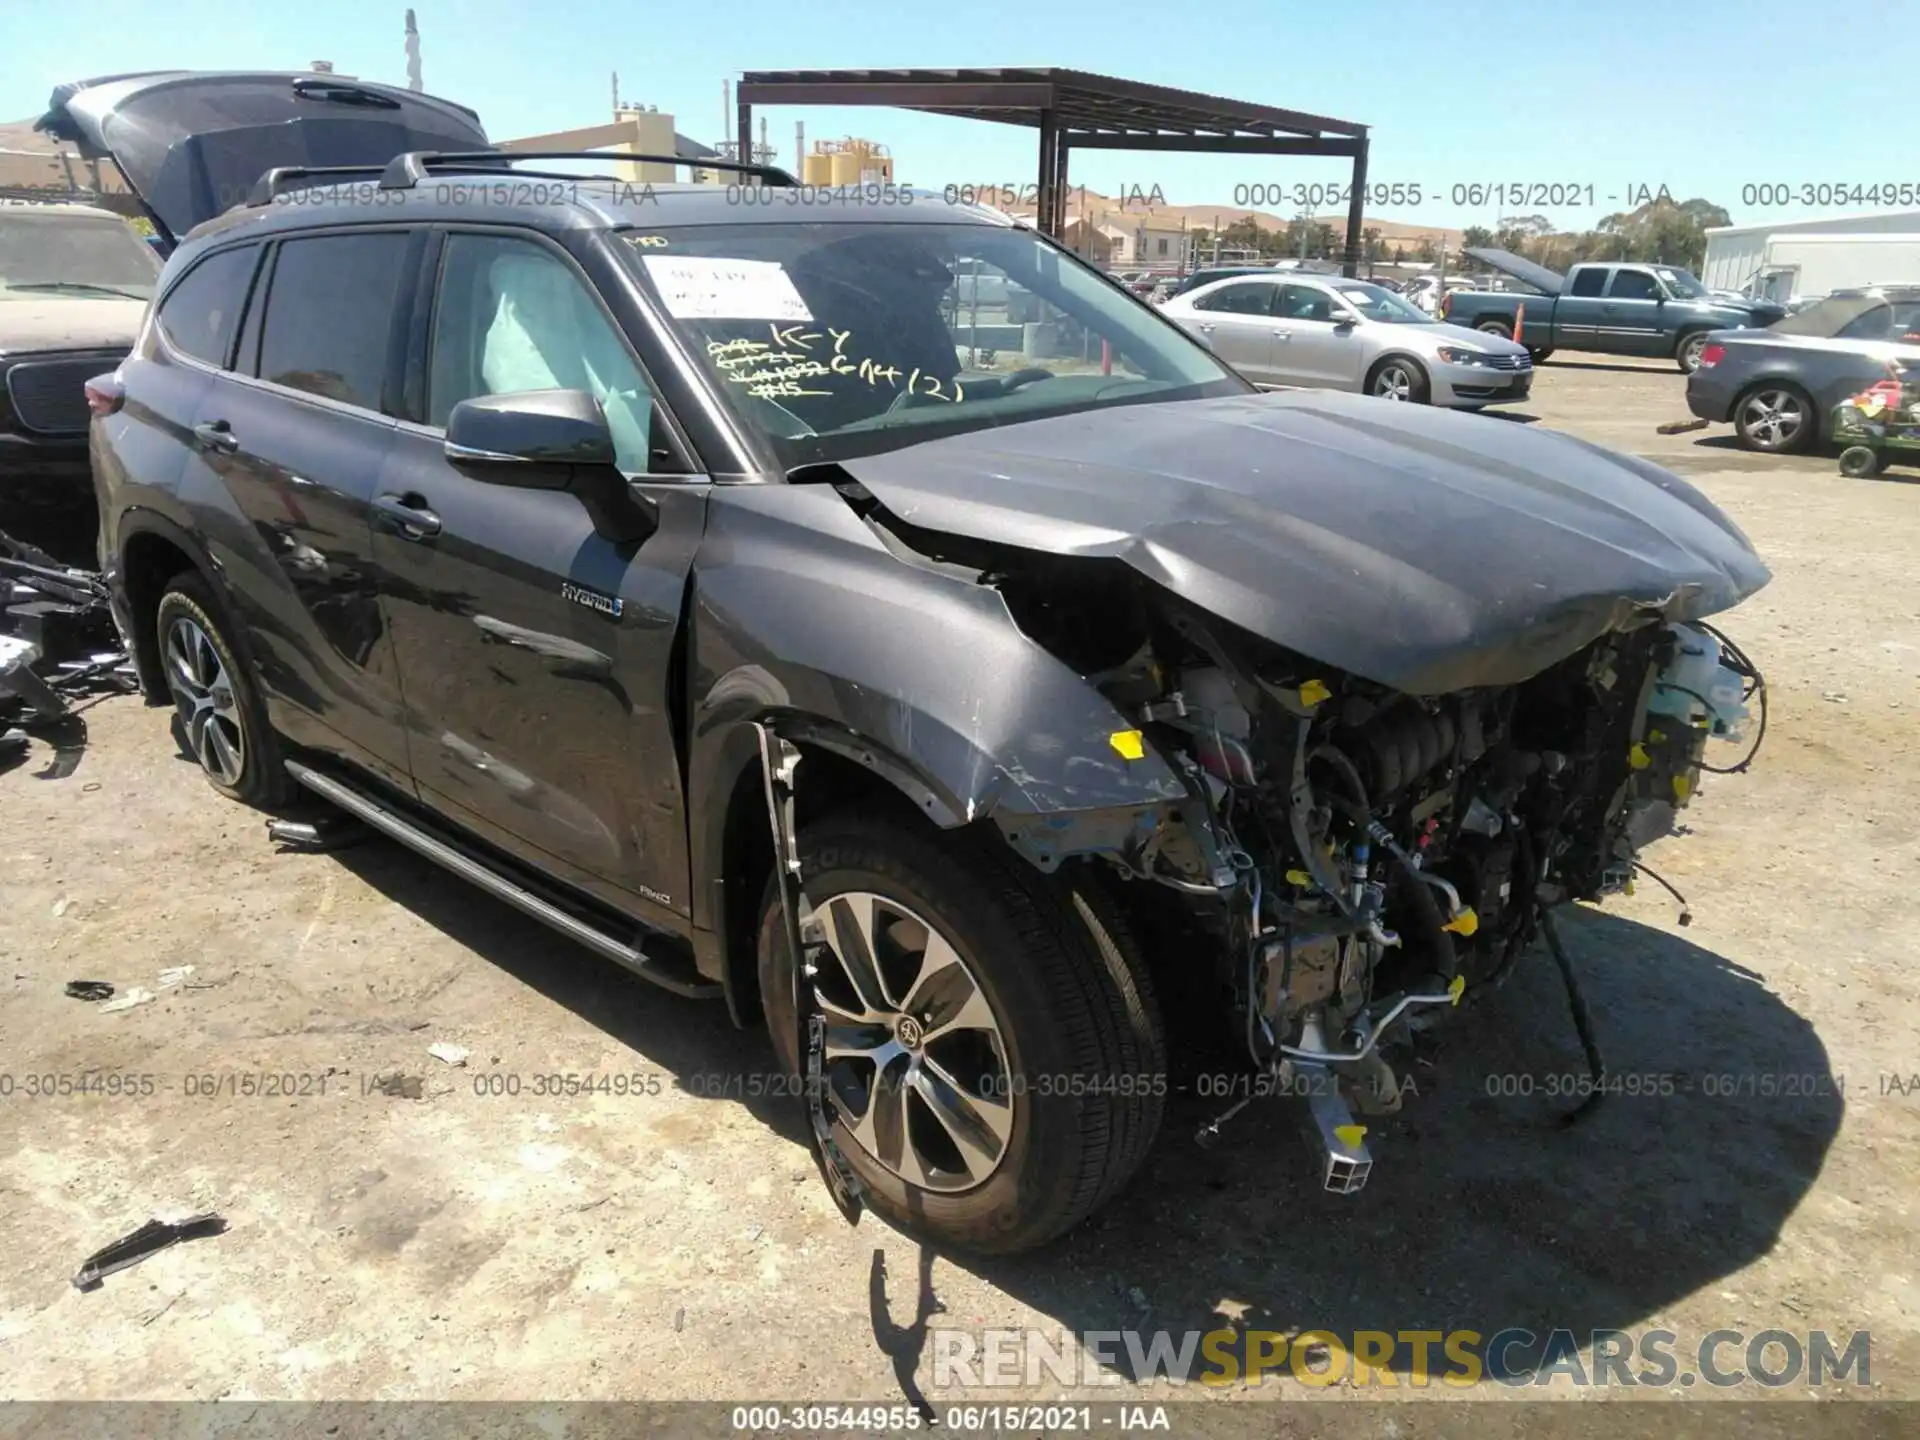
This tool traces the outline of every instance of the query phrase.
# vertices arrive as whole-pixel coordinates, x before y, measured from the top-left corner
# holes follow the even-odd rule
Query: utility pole
[[[407,73],[407,86],[410,91],[419,92],[423,90],[419,31],[414,10],[410,8],[405,11],[405,49]]]
[[[805,163],[805,137],[804,122],[796,121],[796,144],[794,174],[796,178],[804,179]]]

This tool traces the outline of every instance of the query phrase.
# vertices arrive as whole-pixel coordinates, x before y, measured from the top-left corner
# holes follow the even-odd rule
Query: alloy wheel
[[[246,749],[238,702],[218,651],[204,629],[190,617],[177,614],[169,624],[165,646],[165,676],[186,730],[189,747],[205,771],[223,785],[236,786],[245,767]]]
[[[1407,401],[1411,399],[1414,387],[1413,377],[1405,367],[1397,364],[1390,364],[1382,369],[1375,379],[1372,393],[1378,397],[1398,401]]]
[[[1770,451],[1786,450],[1796,440],[1806,422],[1806,411],[1799,397],[1791,391],[1780,389],[1763,389],[1750,396],[1741,406],[1741,428],[1758,449]]]
[[[824,1057],[827,1083],[854,1139],[875,1162],[911,1185],[930,1191],[959,1192],[985,1184],[1004,1159],[1012,1138],[1016,1103],[1002,1029],[972,971],[952,944],[924,919],[896,901],[866,891],[835,894],[811,914],[808,937],[817,939],[810,970],[813,993],[825,1022]]]
[[[1699,367],[1701,357],[1708,341],[1704,334],[1697,334],[1690,337],[1680,350],[1679,363],[1686,372],[1691,373]]]

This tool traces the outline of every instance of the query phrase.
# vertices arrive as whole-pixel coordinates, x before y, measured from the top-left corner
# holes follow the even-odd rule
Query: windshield
[[[0,207],[0,300],[27,300],[54,297],[151,300],[160,269],[157,257],[126,223],[114,216],[48,212]]]
[[[1031,231],[971,224],[768,223],[684,228],[623,236],[634,269],[655,293],[743,419],[768,441],[786,467],[883,452],[931,437],[1092,408],[1240,393],[1250,388],[1183,332]]]
[[[1653,266],[1653,270],[1664,282],[1676,298],[1689,299],[1710,298],[1707,288],[1687,270],[1668,266]]]
[[[1828,297],[1776,322],[1768,328],[1773,333],[1828,339],[1839,337],[1855,322],[1874,310],[1886,308],[1887,302],[1879,296]]]
[[[1364,318],[1371,321],[1401,324],[1434,324],[1433,318],[1397,294],[1381,286],[1366,282],[1346,282],[1335,287],[1336,293]]]

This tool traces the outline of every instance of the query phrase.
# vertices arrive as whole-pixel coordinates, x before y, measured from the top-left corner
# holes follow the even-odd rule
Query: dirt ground
[[[1618,1097],[1570,1131],[1543,1094],[1498,1098],[1499,1076],[1577,1073],[1580,1055],[1552,963],[1541,953],[1455,1027],[1404,1116],[1375,1133],[1373,1182],[1350,1199],[1321,1194],[1290,1114],[1256,1103],[1207,1151],[1192,1138],[1217,1105],[1177,1095],[1153,1160],[1117,1205],[1044,1253],[988,1264],[931,1255],[871,1218],[848,1229],[813,1172],[789,1102],[745,1093],[771,1063],[763,1037],[733,1031],[720,1006],[686,1002],[632,979],[383,840],[325,856],[275,853],[256,814],[219,799],[174,750],[165,713],[116,696],[88,710],[85,752],[63,761],[41,744],[0,778],[0,1066],[0,1186],[10,1257],[0,1272],[0,1395],[30,1398],[751,1398],[894,1401],[931,1383],[924,1326],[1211,1330],[1231,1317],[1270,1330],[1669,1328],[1693,1340],[1715,1329],[1872,1333],[1872,1395],[1920,1399],[1920,1093],[1911,897],[1920,856],[1920,483],[1844,480],[1829,457],[1749,457],[1723,429],[1662,438],[1655,424],[1685,417],[1681,377],[1668,364],[1573,362],[1545,366],[1524,417],[1671,465],[1731,512],[1774,569],[1774,583],[1724,622],[1771,680],[1771,726],[1753,772],[1709,781],[1677,838],[1648,858],[1691,902],[1691,926],[1655,885],[1563,924],[1614,1070],[1680,1077],[1672,1096]],[[223,1213],[227,1233],[179,1246],[82,1294],[68,1280],[86,1255],[154,1215]],[[153,1002],[113,1014],[62,995],[76,977],[157,989],[162,969],[194,967]],[[122,1095],[29,1094],[32,1076],[134,1076]],[[623,1075],[626,1094],[538,1094],[542,1075]],[[1228,1399],[1338,1397],[1284,1378]],[[1715,1396],[1806,1399],[1808,1389],[1747,1386]],[[463,1068],[429,1056],[436,1041],[471,1051]]]

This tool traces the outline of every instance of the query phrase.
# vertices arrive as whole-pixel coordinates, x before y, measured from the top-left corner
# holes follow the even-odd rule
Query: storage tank
[[[837,187],[846,186],[858,186],[861,182],[861,157],[857,152],[842,150],[829,155],[831,167],[831,184]]]
[[[834,157],[828,154],[816,152],[804,156],[802,180],[805,185],[825,187],[832,183],[831,174],[831,165]]]

